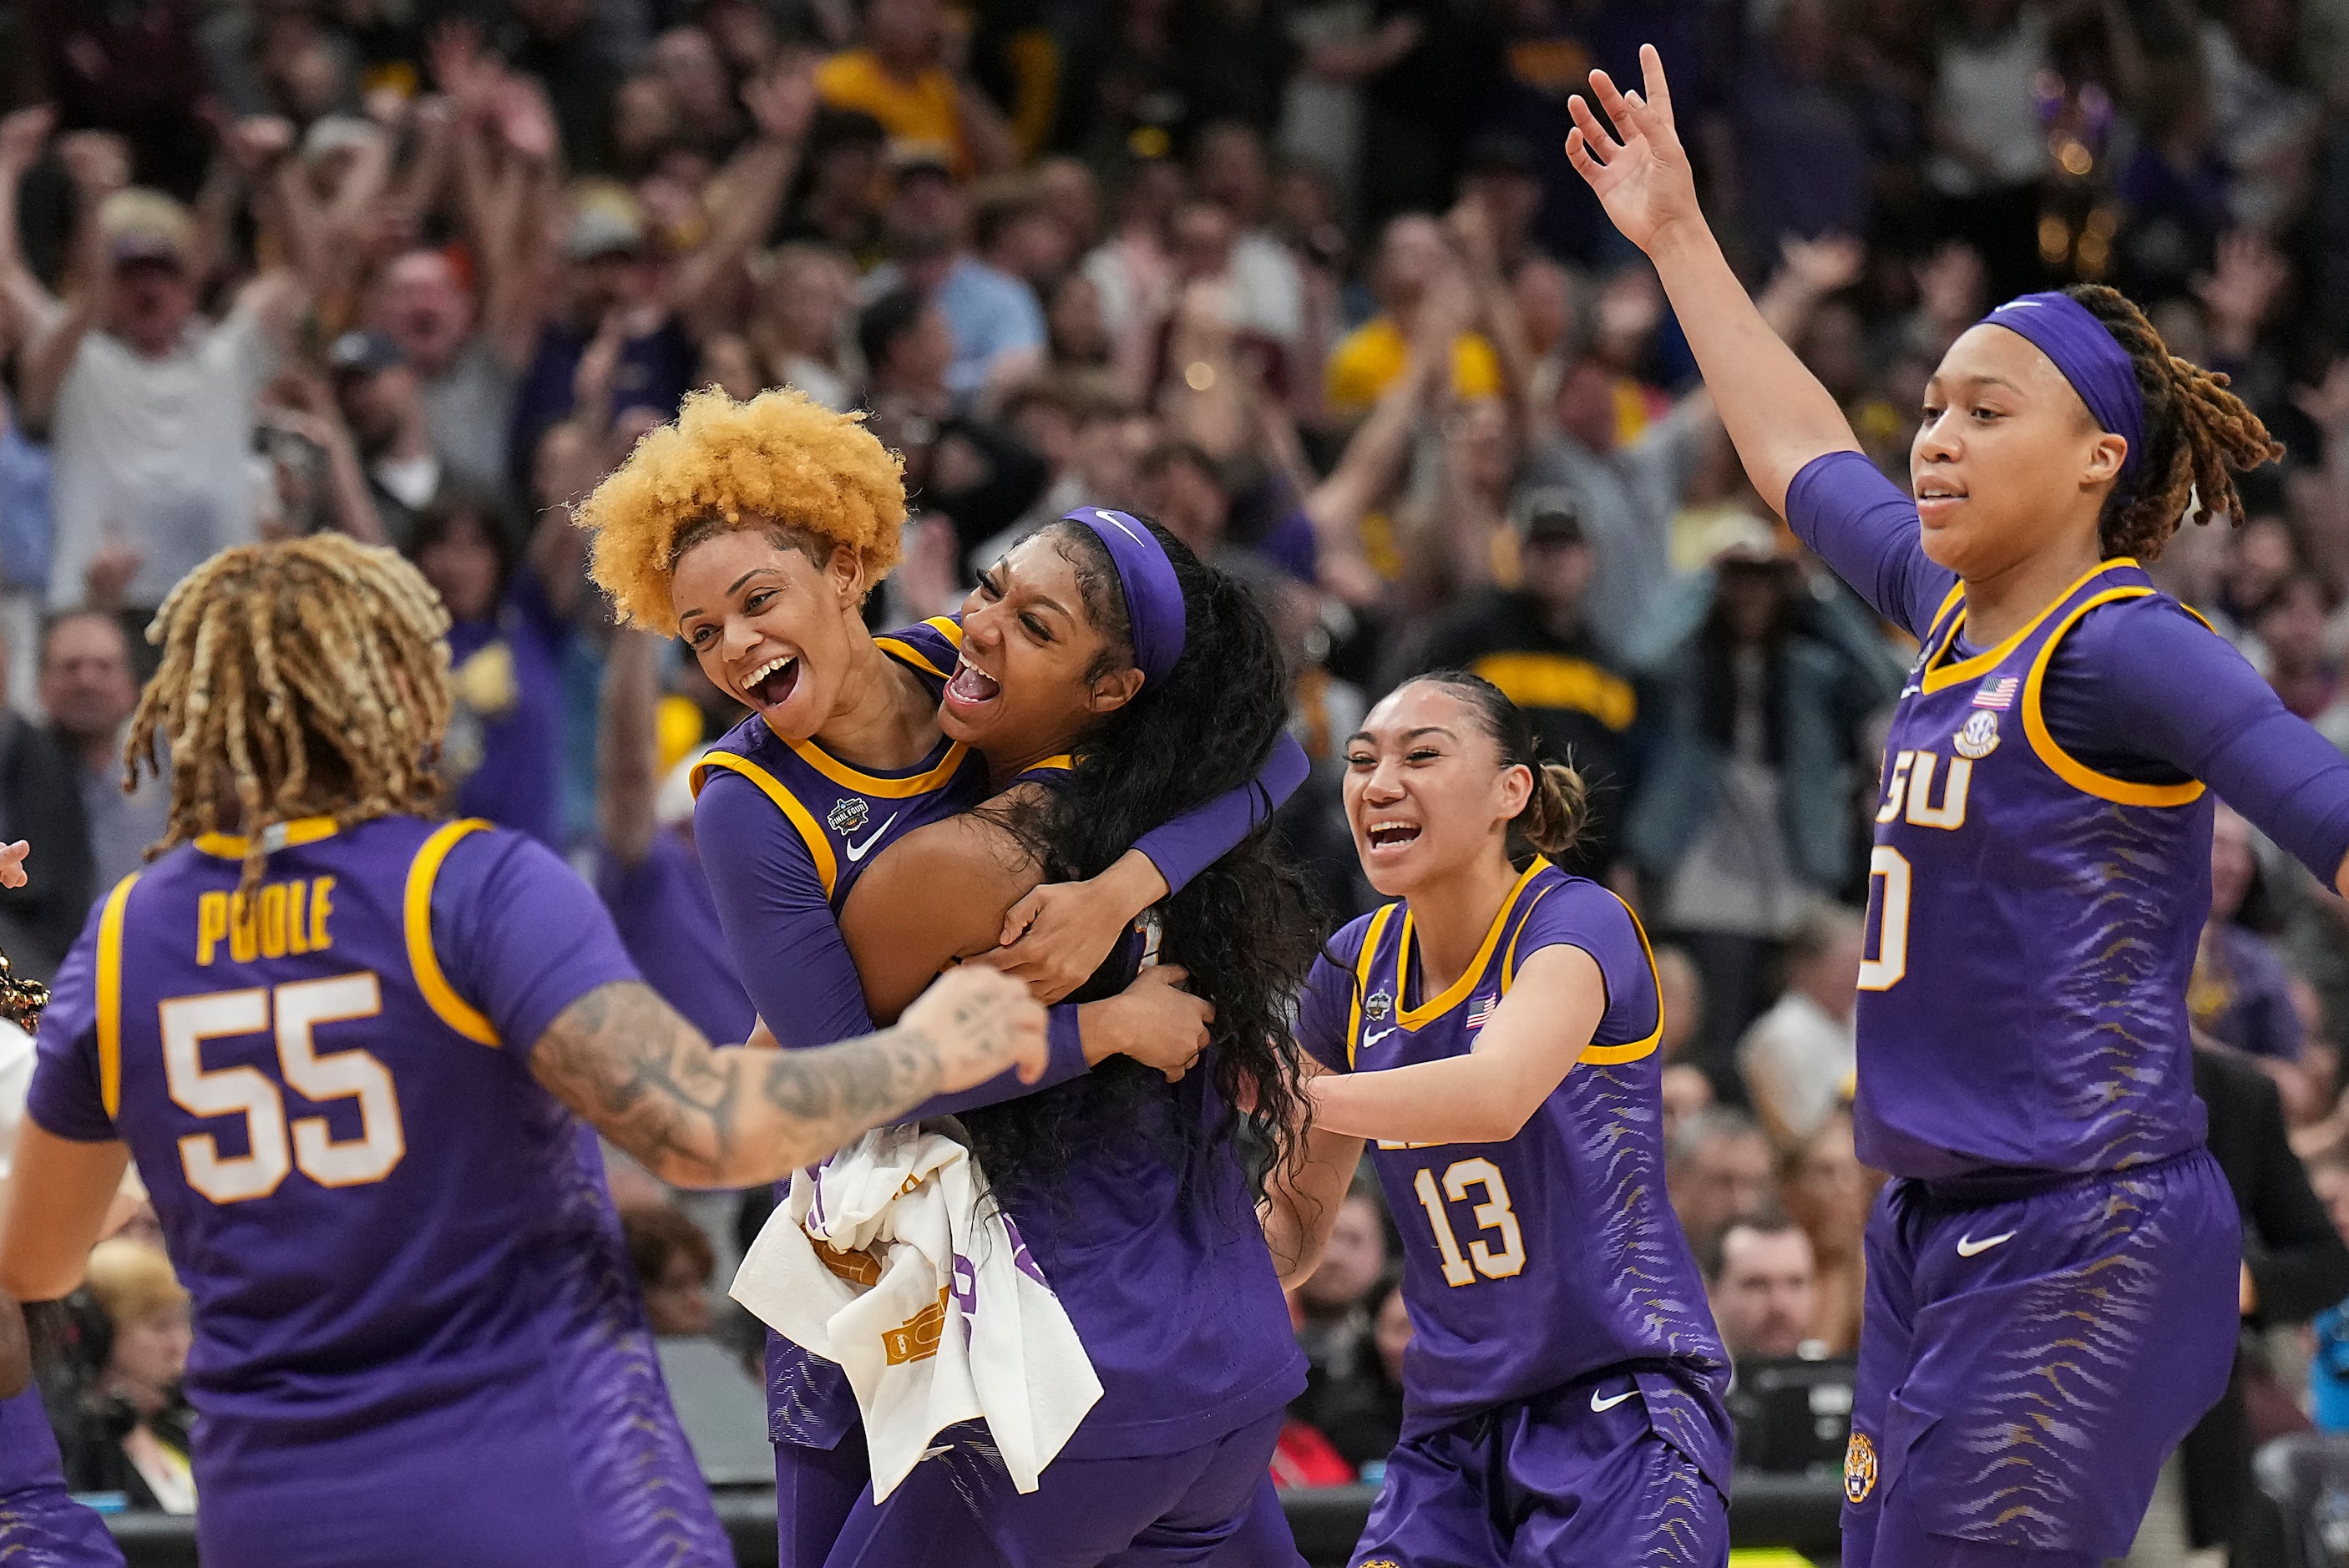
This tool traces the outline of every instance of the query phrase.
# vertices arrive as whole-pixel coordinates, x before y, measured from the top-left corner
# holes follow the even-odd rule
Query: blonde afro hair
[[[625,463],[605,479],[575,511],[574,523],[594,534],[590,570],[626,623],[671,635],[675,631],[671,588],[679,537],[689,529],[718,521],[730,529],[777,526],[811,542],[848,548],[857,553],[870,587],[898,564],[906,507],[901,460],[864,427],[861,415],[833,413],[796,389],[768,390],[743,403],[710,387],[688,396],[676,420],[645,434]]]

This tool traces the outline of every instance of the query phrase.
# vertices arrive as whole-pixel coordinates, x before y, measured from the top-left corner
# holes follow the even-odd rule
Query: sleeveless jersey
[[[1961,587],[1938,610],[1891,723],[1869,869],[1868,950],[1858,980],[1856,1137],[1862,1161],[1897,1175],[1939,1180],[1998,1170],[2083,1172],[2118,1170],[2170,1156],[2203,1141],[2206,1112],[2193,1091],[2186,989],[2209,903],[2212,805],[2200,783],[2141,784],[2104,776],[2065,754],[2050,737],[2040,706],[2051,660],[2064,635],[2098,606],[2158,592],[2134,561],[2110,560],[2076,582],[2033,620],[1995,646],[1962,658],[1956,644],[1965,621]]]
[[[547,1563],[731,1562],[666,1390],[592,1133],[530,1075],[534,1037],[502,1041],[485,1007],[545,1021],[597,984],[635,977],[594,895],[547,851],[488,823],[385,817],[339,830],[328,818],[288,823],[252,899],[237,894],[245,841],[215,834],[181,847],[113,889],[65,967],[43,1029],[31,1113],[59,1136],[119,1139],[136,1158],[193,1308],[187,1376],[205,1553],[251,1561],[253,1542],[222,1539],[267,1497],[289,1560],[333,1555],[314,1534],[413,1514],[434,1522],[408,1542],[419,1558],[468,1563],[517,1528],[538,1531]],[[485,866],[547,907],[550,952],[532,954],[536,998],[522,1007],[459,995],[450,971],[477,972],[481,951],[523,954],[533,936],[445,951],[433,934],[454,897],[488,900]],[[329,1502],[336,1486],[363,1482],[362,1501]]]
[[[1302,1044],[1335,1070],[1374,1071],[1464,1056],[1526,959],[1546,945],[1576,945],[1599,964],[1609,1001],[1599,1026],[1563,1080],[1513,1140],[1428,1147],[1377,1143],[1371,1154],[1404,1245],[1403,1288],[1414,1332],[1402,1368],[1408,1419],[1454,1419],[1526,1398],[1614,1367],[1634,1370],[1658,1430],[1725,1487],[1731,1446],[1721,1394],[1729,1372],[1692,1255],[1666,1197],[1660,1100],[1661,1006],[1646,937],[1630,911],[1606,889],[1536,859],[1505,902],[1466,972],[1440,995],[1422,995],[1412,913],[1406,903],[1390,903],[1344,928],[1314,970],[1299,1020]]]

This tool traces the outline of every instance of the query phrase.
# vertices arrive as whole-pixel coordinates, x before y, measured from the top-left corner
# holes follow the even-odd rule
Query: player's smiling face
[[[786,739],[809,739],[822,727],[835,707],[855,639],[861,633],[862,570],[853,552],[839,546],[821,566],[781,531],[750,527],[722,529],[689,544],[678,559],[670,587],[678,632],[713,685],[759,712],[777,736]]]
[[[1127,652],[1094,624],[1062,528],[1045,529],[1013,549],[985,573],[963,606],[960,659],[943,693],[938,720],[945,734],[976,748],[998,763],[1029,763],[1071,748],[1087,730],[1139,692],[1143,678]]]
[[[1533,783],[1524,767],[1503,767],[1499,745],[1485,731],[1476,710],[1455,691],[1439,683],[1414,680],[1379,702],[1347,745],[1343,799],[1359,858],[1371,884],[1383,896],[1395,897],[1473,867],[1481,857],[1506,855],[1508,823],[1526,807]]]
[[[2100,429],[2075,390],[2043,351],[2019,335],[1997,325],[1976,325],[1953,342],[1928,385],[1922,420],[1911,446],[1911,480],[1929,558],[1969,579],[1982,580],[2009,569],[2049,542],[2051,527],[2068,517],[2090,522],[2119,470],[2127,442]]]

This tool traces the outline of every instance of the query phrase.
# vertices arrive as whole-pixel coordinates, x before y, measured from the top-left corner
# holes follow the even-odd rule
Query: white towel
[[[1028,1493],[1102,1393],[1102,1386],[1063,1308],[1031,1259],[1009,1216],[986,1200],[987,1184],[951,1118],[908,1127],[882,1127],[834,1154],[818,1171],[795,1172],[787,1202],[771,1215],[745,1257],[730,1294],[781,1335],[843,1369],[861,1407],[876,1501],[886,1498],[928,1451],[936,1433],[954,1423],[983,1418],[1018,1491]]]

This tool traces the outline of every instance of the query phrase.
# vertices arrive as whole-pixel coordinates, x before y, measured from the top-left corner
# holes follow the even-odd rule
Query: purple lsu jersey
[[[1466,1055],[1527,957],[1547,945],[1574,945],[1599,963],[1609,1001],[1599,1026],[1561,1083],[1515,1138],[1503,1142],[1426,1146],[1377,1143],[1371,1156],[1404,1244],[1403,1288],[1414,1331],[1403,1368],[1407,1429],[1524,1401],[1609,1367],[1632,1367],[1656,1429],[1725,1489],[1732,1441],[1721,1394],[1729,1371],[1693,1261],[1666,1196],[1660,1098],[1661,1006],[1644,934],[1627,907],[1602,887],[1536,859],[1502,905],[1467,971],[1441,995],[1422,996],[1409,904],[1390,903],[1344,928],[1315,967],[1299,1016],[1300,1043],[1334,1071],[1374,1071]]]
[[[124,1557],[98,1513],[68,1498],[63,1480],[58,1448],[37,1387],[28,1387],[0,1404],[0,1563],[14,1568],[121,1568]]]
[[[2212,807],[2200,783],[2138,784],[2097,773],[2064,753],[2049,735],[2040,703],[2051,660],[2065,634],[2101,605],[2157,593],[2134,561],[2106,561],[1998,645],[1962,657],[1963,588],[1952,590],[1935,616],[1892,720],[1869,870],[1868,949],[1858,976],[1857,1142],[1862,1161],[1897,1175],[1941,1180],[2002,1168],[2070,1173],[2120,1170],[2178,1154],[2202,1142],[2207,1119],[2192,1087],[2187,986],[2209,902]]]
[[[591,1132],[531,1076],[528,1051],[559,1011],[599,985],[636,978],[594,894],[547,850],[487,823],[384,817],[341,830],[323,817],[285,825],[256,892],[238,893],[244,841],[215,835],[179,848],[113,889],[64,965],[43,1030],[29,1114],[55,1135],[129,1146],[192,1301],[193,1341],[184,1384],[192,1405],[201,1548],[209,1562],[722,1564],[732,1560],[670,1406]]]

